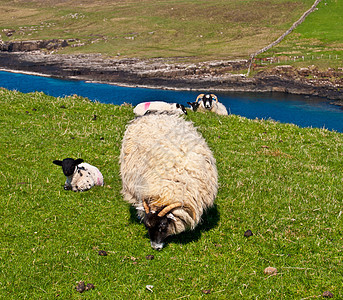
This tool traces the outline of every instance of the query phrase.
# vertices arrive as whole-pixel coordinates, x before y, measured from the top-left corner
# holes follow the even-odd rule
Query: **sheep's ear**
[[[187,111],[184,105],[181,104],[180,106],[184,114],[187,115]]]
[[[82,159],[76,159],[75,161],[75,165],[77,165],[81,164],[84,160]]]
[[[58,160],[54,160],[53,163],[59,166],[62,166],[62,161]]]

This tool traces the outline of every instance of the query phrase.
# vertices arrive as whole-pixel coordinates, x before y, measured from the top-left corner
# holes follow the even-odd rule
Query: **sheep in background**
[[[54,160],[53,163],[57,165],[62,167],[63,172],[66,177],[66,181],[64,187],[65,190],[84,191],[88,190],[94,186],[94,185],[103,186],[104,184],[103,176],[97,167],[91,165],[87,163],[83,163],[83,159],[77,159],[75,160],[71,158],[66,158],[62,161],[58,160]]]
[[[135,107],[133,111],[136,116],[141,116],[145,114],[148,111],[154,112],[155,111],[167,111],[174,112],[180,114],[187,114],[187,112],[184,106],[184,105],[176,103],[169,103],[161,101],[154,101],[152,102],[144,102],[140,103]]]
[[[197,110],[202,112],[211,111],[220,115],[228,115],[227,109],[226,108],[223,104],[219,102],[217,96],[213,94],[200,94],[197,98],[195,102],[187,102],[191,107],[193,111],[197,111]],[[201,98],[199,102],[197,101]]]
[[[180,116],[173,114],[154,113],[145,115],[132,121],[127,127],[122,143],[120,158],[120,172],[123,186],[122,192],[124,199],[135,207],[139,216],[143,221],[148,231],[152,247],[157,250],[161,250],[164,244],[164,240],[168,236],[180,233],[188,229],[194,229],[199,222],[204,211],[212,206],[217,193],[218,185],[218,178],[215,158],[204,139],[197,131],[191,122],[186,121]]]

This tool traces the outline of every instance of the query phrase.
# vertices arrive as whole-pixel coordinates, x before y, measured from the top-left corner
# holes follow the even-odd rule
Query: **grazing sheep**
[[[200,220],[204,210],[212,206],[217,193],[218,183],[216,161],[204,139],[197,131],[191,122],[186,121],[178,115],[169,113],[155,113],[138,117],[129,123],[123,138],[120,159],[120,171],[123,185],[122,192],[125,200],[134,206],[137,210],[138,215],[143,221],[148,231],[152,247],[157,250],[161,250],[164,244],[164,239],[168,236],[180,233],[188,229],[194,229]]]
[[[216,113],[220,115],[228,115],[227,109],[226,108],[222,103],[218,102],[218,99],[216,95],[212,94],[200,94],[197,98],[195,102],[187,102],[191,107],[193,111],[197,111],[198,110],[202,112],[211,111]],[[199,102],[197,101],[201,98]]]
[[[91,189],[94,185],[103,186],[104,184],[103,176],[98,168],[87,163],[83,163],[83,159],[77,159],[75,160],[71,158],[67,158],[62,161],[58,160],[54,160],[53,163],[57,165],[62,167],[63,172],[66,177],[66,181],[64,187],[65,190],[81,191],[85,191]]]
[[[176,103],[169,103],[161,101],[154,101],[152,102],[143,102],[138,104],[134,109],[134,113],[136,116],[140,116],[144,115],[147,111],[153,112],[158,111],[167,111],[174,112],[180,114],[187,114],[187,112],[184,106],[184,105]]]

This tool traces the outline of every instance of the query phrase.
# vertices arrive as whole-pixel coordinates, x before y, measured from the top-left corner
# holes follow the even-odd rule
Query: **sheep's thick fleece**
[[[124,199],[136,207],[139,215],[143,217],[145,213],[142,202],[146,200],[152,211],[174,203],[182,203],[182,207],[176,208],[172,212],[176,220],[171,227],[169,234],[176,234],[188,229],[192,229],[198,224],[205,209],[212,206],[217,193],[218,185],[218,178],[215,159],[204,139],[197,131],[191,122],[186,121],[181,117],[174,114],[149,114],[135,119],[128,125],[123,139],[120,157],[122,183],[123,187],[122,191]]]
[[[210,111],[215,113],[219,115],[228,115],[227,109],[226,108],[222,103],[218,102],[213,102]],[[209,110],[205,108],[202,100],[201,99],[200,104],[198,110],[198,111],[202,112],[206,112],[209,111]]]
[[[144,102],[140,103],[135,107],[133,111],[136,116],[142,116],[148,111],[160,111],[158,112],[165,111],[169,111],[174,113],[183,114],[182,110],[177,103],[169,103],[161,101],[154,101],[150,102]]]
[[[95,185],[102,186],[104,185],[103,175],[101,173],[98,168],[87,163],[80,163],[75,169],[75,171],[73,175],[67,177],[66,179],[65,186],[67,189],[71,189],[74,191],[84,191],[88,190]]]

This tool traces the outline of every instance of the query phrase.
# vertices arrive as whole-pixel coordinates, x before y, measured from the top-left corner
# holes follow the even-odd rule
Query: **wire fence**
[[[263,65],[279,63],[292,62],[306,61],[323,60],[333,60],[342,61],[343,57],[341,55],[323,54],[318,55],[312,54],[313,55],[308,55],[288,56],[284,55],[280,56],[276,56],[264,58],[254,58],[254,63]],[[342,65],[343,67],[343,62]]]

